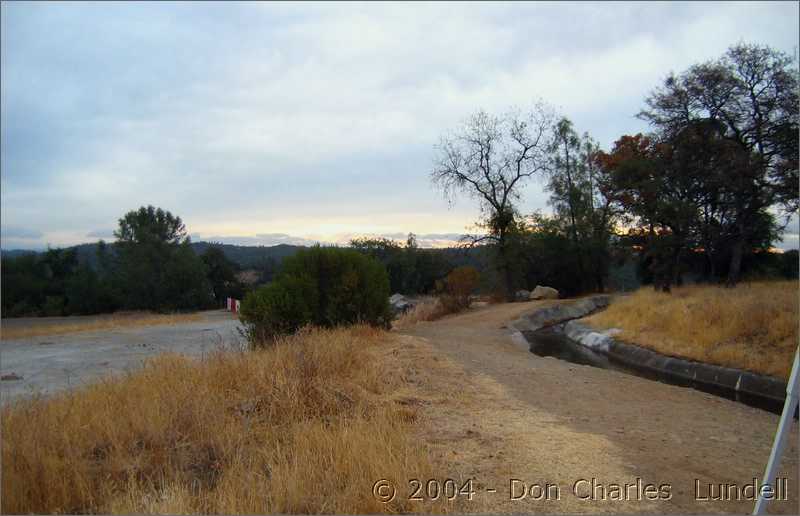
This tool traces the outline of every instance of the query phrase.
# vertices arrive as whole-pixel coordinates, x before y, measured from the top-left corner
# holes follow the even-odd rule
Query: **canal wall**
[[[667,356],[637,345],[623,342],[613,337],[619,330],[597,331],[576,320],[571,320],[564,325],[564,334],[571,340],[608,356],[617,362],[634,369],[647,371],[665,377],[690,383],[696,383],[725,391],[766,398],[778,402],[784,402],[787,384],[779,379],[742,370]]]
[[[535,331],[589,315],[594,312],[605,308],[610,304],[611,298],[605,294],[583,298],[568,302],[562,302],[541,308],[525,314],[511,323],[511,327],[518,332]]]

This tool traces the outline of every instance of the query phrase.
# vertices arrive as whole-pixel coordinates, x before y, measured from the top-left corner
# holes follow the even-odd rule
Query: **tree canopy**
[[[739,278],[742,257],[749,243],[762,237],[757,233],[771,215],[769,210],[778,208],[785,214],[796,213],[798,208],[798,95],[797,73],[790,56],[763,45],[739,44],[731,47],[721,58],[695,65],[679,75],[672,74],[646,98],[646,108],[638,115],[654,127],[658,139],[670,154],[662,157],[672,159],[670,166],[674,174],[683,174],[685,188],[692,182],[696,195],[704,197],[719,215],[716,222],[720,231],[729,242],[731,251],[728,282],[734,285]],[[692,196],[689,191],[683,197]]]

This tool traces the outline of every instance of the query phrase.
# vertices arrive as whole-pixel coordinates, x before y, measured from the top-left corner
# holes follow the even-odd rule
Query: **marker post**
[[[790,431],[795,410],[798,406],[799,387],[800,379],[799,375],[800,347],[795,354],[792,370],[787,387],[787,393],[780,421],[775,437],[772,449],[766,468],[763,481],[758,492],[753,514],[757,515],[764,514],[768,502],[775,496],[774,491],[770,497],[763,496],[764,492],[769,489],[775,478],[777,471]]]

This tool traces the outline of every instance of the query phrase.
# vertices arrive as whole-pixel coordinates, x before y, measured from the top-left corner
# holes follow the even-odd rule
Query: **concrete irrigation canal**
[[[578,319],[608,306],[611,300],[609,296],[596,296],[546,307],[523,316],[514,323],[514,327],[522,334],[529,345],[530,351],[538,356],[550,356],[573,363],[618,371],[653,380],[679,386],[692,388],[779,414],[782,409],[786,391],[786,383],[778,379],[741,370],[667,356],[633,344],[622,342],[614,338],[619,330],[599,331],[582,324]]]

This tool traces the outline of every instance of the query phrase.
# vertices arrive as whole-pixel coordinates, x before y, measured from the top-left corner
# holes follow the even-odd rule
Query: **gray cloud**
[[[418,239],[432,240],[457,240],[461,239],[464,235],[463,233],[429,233],[425,234],[416,235]]]
[[[2,232],[2,237],[21,239],[40,239],[45,235],[40,231],[36,230],[27,228],[15,227],[3,227]]]
[[[87,232],[86,236],[90,238],[98,238],[105,239],[114,238],[114,229],[98,229]]]
[[[473,202],[461,199],[450,209],[427,180],[437,137],[479,107],[500,112],[512,104],[526,106],[541,96],[573,119],[578,130],[591,132],[606,148],[620,135],[647,129],[632,116],[642,107],[643,97],[666,73],[721,54],[728,45],[741,40],[764,42],[791,53],[797,44],[798,8],[796,3],[721,3],[623,4],[617,3],[403,4],[206,4],[202,3],[40,4],[6,2],[2,4],[2,152],[0,156],[2,229],[30,225],[43,231],[37,243],[70,244],[86,240],[95,229],[110,226],[126,211],[151,202],[181,215],[190,231],[225,237],[264,234],[263,241],[281,241],[280,233],[314,241],[346,233],[396,234],[408,230],[442,237],[464,230],[479,214]],[[531,183],[524,191],[523,213],[548,207],[540,183]]]
[[[3,249],[27,249],[38,250],[45,247],[41,241],[44,236],[43,232],[29,228],[14,226],[3,226],[0,232],[0,246]]]

